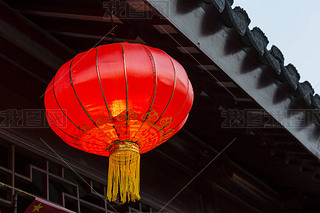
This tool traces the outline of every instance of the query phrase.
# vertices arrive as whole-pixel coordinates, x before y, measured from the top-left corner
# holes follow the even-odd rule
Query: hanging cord
[[[111,33],[112,35],[112,43],[116,42],[115,41],[115,32],[116,34],[115,29],[115,25],[113,19],[113,15],[115,15],[115,11],[116,7],[115,8],[115,3],[116,2],[112,1],[111,8],[110,16],[111,24],[111,29],[113,29]]]
[[[116,11],[116,3],[115,1],[117,0],[112,0],[108,2],[103,2],[100,0],[95,0],[100,4],[105,8],[105,6],[107,4],[103,4],[106,3],[108,4],[108,8],[110,9],[105,15],[109,14],[108,15],[110,16],[111,28],[110,34],[112,35],[112,43],[114,43],[115,39],[116,32],[115,30],[116,26],[113,19],[113,15],[115,15]],[[111,1],[111,5],[110,3]],[[105,17],[107,17],[106,15]]]

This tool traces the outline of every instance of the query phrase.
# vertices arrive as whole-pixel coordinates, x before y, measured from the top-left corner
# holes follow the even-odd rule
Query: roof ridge
[[[294,91],[301,90],[298,94],[302,95],[306,95],[305,92],[309,98],[301,97],[305,102],[306,107],[310,107],[311,105],[317,109],[320,109],[320,96],[317,94],[313,95],[314,91],[310,82],[306,81],[302,82],[303,83],[299,82],[300,78],[300,75],[296,67],[291,63],[284,66],[284,62],[285,58],[282,52],[277,46],[273,45],[269,51],[267,48],[269,42],[268,38],[265,34],[260,28],[256,26],[251,29],[248,27],[251,21],[249,16],[245,9],[241,8],[240,6],[236,6],[232,9],[233,0],[212,0],[213,4],[218,11],[222,16],[222,20],[225,25],[230,28],[234,28],[242,38],[242,41],[244,45],[249,47],[253,47],[259,55],[261,62],[265,65],[269,65],[273,69],[276,74],[277,78],[283,83],[287,83],[291,86]],[[312,93],[308,92],[312,91]]]

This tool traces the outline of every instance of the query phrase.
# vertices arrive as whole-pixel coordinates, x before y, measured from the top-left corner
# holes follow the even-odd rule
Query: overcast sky
[[[300,82],[308,80],[312,85],[316,92],[320,94],[320,70],[318,65],[320,61],[320,0],[234,0],[234,6],[240,6],[246,10],[251,20],[250,29],[251,29],[255,26],[259,26],[269,39],[269,43],[268,50],[272,45],[276,45],[283,52],[285,59],[285,65],[291,63],[296,66],[297,69],[301,76]]]

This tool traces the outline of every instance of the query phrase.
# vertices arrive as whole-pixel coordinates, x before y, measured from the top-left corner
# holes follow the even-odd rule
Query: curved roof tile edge
[[[299,82],[300,78],[300,75],[294,65],[290,63],[284,67],[284,56],[280,49],[273,45],[270,50],[266,49],[269,42],[267,37],[259,27],[255,27],[251,30],[249,29],[249,25],[251,21],[246,11],[238,6],[232,8],[233,0],[212,0],[212,2],[216,8],[222,15],[222,19],[224,24],[228,27],[234,27],[240,36],[241,36],[245,39],[245,43],[250,44],[253,46],[261,57],[261,63],[268,65],[272,68],[279,77],[280,80],[290,84],[292,88],[300,97],[305,103],[306,108],[310,107],[314,109],[320,110],[320,96],[317,94],[314,95],[314,90],[311,84],[307,81],[303,82]],[[320,124],[320,116],[317,120],[318,124]]]

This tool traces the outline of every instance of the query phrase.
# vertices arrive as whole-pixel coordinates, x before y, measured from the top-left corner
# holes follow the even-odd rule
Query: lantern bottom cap
[[[128,141],[117,141],[110,145],[108,149],[109,149],[109,155],[111,156],[113,153],[121,151],[131,151],[139,153],[139,150],[140,148],[138,144],[134,142]]]

